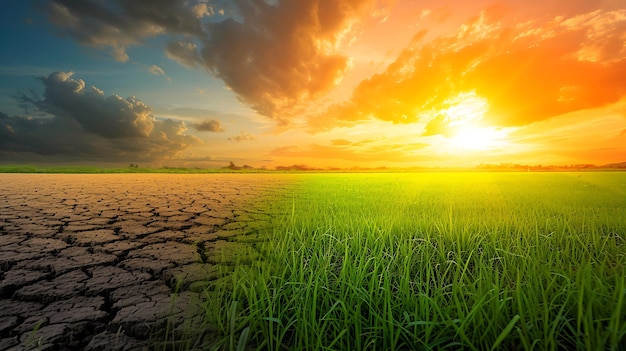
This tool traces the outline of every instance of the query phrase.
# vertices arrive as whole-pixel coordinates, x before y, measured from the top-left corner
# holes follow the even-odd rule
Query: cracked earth
[[[0,174],[0,350],[143,350],[151,348],[151,337],[167,326],[171,331],[180,333],[191,324],[201,324],[203,291],[215,281],[224,277],[235,262],[237,251],[254,252],[254,244],[265,239],[260,223],[266,223],[272,213],[273,195],[287,184],[289,176],[258,174],[247,175],[237,174],[176,175],[156,174],[68,175]]]

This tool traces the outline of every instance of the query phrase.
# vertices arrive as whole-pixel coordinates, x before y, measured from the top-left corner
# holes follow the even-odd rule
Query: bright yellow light
[[[479,127],[468,125],[466,125],[459,128],[459,131],[449,139],[451,145],[456,151],[469,150],[490,150],[500,148],[506,144],[505,140],[506,132],[490,127]]]
[[[445,103],[448,107],[440,111],[445,116],[445,120],[448,124],[450,126],[462,125],[471,121],[481,120],[489,107],[487,100],[476,95],[474,91],[467,93],[460,93],[456,96],[445,101]]]
[[[478,151],[491,150],[501,148],[506,145],[506,138],[508,133],[504,130],[491,127],[480,126],[484,123],[483,118],[489,107],[487,100],[479,96],[473,91],[469,92],[462,92],[452,98],[445,101],[446,108],[439,111],[445,118],[447,125],[453,133],[448,139],[449,144],[451,151],[457,153],[467,151]]]

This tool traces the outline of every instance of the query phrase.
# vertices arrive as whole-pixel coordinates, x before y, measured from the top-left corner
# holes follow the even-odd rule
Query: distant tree
[[[295,170],[298,171],[307,171],[318,170],[322,170],[321,168],[317,168],[306,166],[308,165],[304,165],[294,164],[296,165],[286,166],[276,166],[275,168],[276,170],[285,171]]]
[[[228,166],[224,167],[224,169],[239,170],[243,169],[242,168],[242,167],[237,166],[231,161]]]

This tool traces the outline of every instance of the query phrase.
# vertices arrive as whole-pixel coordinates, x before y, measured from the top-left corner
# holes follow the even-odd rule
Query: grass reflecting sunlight
[[[211,297],[206,307],[208,322],[217,327],[218,349],[317,350],[422,350],[439,349],[490,350],[613,350],[626,349],[626,173],[454,173],[382,174],[309,174],[282,203],[283,213],[273,219],[270,241],[263,247],[264,259],[252,265],[240,265],[229,278],[206,293]]]

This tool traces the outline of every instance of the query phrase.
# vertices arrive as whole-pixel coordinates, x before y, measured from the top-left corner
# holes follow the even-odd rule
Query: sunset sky
[[[234,164],[272,168],[278,165],[304,164],[317,167],[352,167],[473,166],[480,163],[563,164],[592,163],[597,165],[626,161],[626,2],[622,0],[503,0],[499,1],[393,0],[57,0],[40,1],[5,0],[0,18],[0,163],[119,165],[203,167],[211,168]]]

